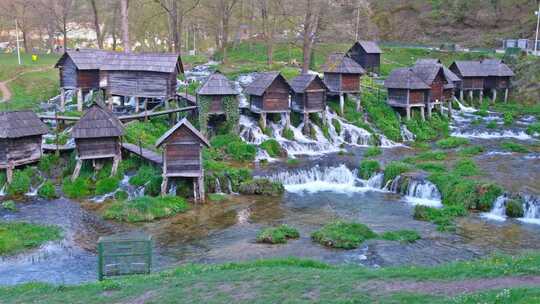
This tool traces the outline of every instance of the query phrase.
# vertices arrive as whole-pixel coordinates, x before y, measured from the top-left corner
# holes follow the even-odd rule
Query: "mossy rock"
[[[506,202],[506,215],[509,217],[515,218],[519,218],[524,216],[524,212],[523,205],[521,201],[522,200],[511,199]]]
[[[241,194],[254,195],[260,195],[279,196],[284,192],[284,188],[282,184],[277,182],[274,182],[268,179],[262,178],[259,178],[241,183],[239,189]]]
[[[300,237],[298,230],[294,228],[287,225],[279,225],[281,226],[271,228],[267,228],[261,231],[257,236],[257,243],[277,244],[281,244],[286,243],[288,239],[296,239]]]
[[[373,232],[370,228],[365,225],[360,223],[336,221],[328,224],[316,231],[311,235],[312,239],[316,242],[327,247],[346,249],[353,249],[358,247],[366,240],[376,238],[377,234]]]

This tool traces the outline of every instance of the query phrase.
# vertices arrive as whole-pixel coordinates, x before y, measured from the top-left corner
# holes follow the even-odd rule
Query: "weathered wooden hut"
[[[292,110],[303,114],[304,120],[304,128],[306,132],[309,130],[309,113],[323,113],[323,122],[325,122],[326,98],[328,89],[325,83],[317,75],[311,74],[303,74],[294,78],[290,83],[293,93],[291,99],[291,106]]]
[[[449,81],[453,84],[454,88],[452,89],[445,89],[445,96],[448,98],[453,98],[454,92],[455,94],[455,90],[458,90],[461,86],[461,79],[454,73],[448,68],[442,64],[442,63],[439,59],[427,58],[424,58],[417,60],[416,65],[431,65],[435,64],[436,65],[440,65],[443,69],[444,74],[448,81]]]
[[[372,41],[361,41],[357,41],[348,51],[346,54],[359,64],[367,71],[373,73],[380,73],[380,59],[382,52],[377,43]]]
[[[384,85],[388,91],[388,97],[387,102],[392,108],[405,109],[407,119],[410,119],[411,115],[411,108],[419,108],[423,118],[424,116],[424,109],[429,100],[431,87],[415,74],[411,68],[399,68],[392,71],[388,78],[385,80]]]
[[[124,128],[120,120],[116,117],[103,105],[94,104],[93,106],[86,110],[80,120],[76,123],[71,132],[72,136],[75,140],[77,159],[76,167],[73,173],[72,179],[77,179],[84,160],[92,160],[95,167],[99,166],[96,161],[113,158],[112,175],[116,174],[116,170],[121,159],[121,138],[124,134]]]
[[[238,114],[238,103],[237,98],[238,92],[233,87],[228,79],[223,74],[216,72],[211,75],[208,78],[197,91],[197,103],[199,106],[199,114],[202,118],[207,119],[209,115],[225,115],[227,119],[230,119],[231,114]],[[205,134],[206,134],[206,130],[200,130]],[[231,115],[236,117],[239,115]]]
[[[181,58],[178,54],[162,53],[139,53],[114,53],[110,52],[100,67],[100,86],[105,89],[105,93],[109,98],[113,95],[127,97],[136,97],[138,100],[152,98],[162,99],[167,102],[171,99],[176,99],[177,81],[177,75],[184,72]],[[139,104],[137,100],[137,109]]]
[[[17,166],[23,165],[39,161],[42,155],[42,135],[47,133],[48,131],[46,126],[33,111],[12,111],[10,112],[0,112],[0,169],[5,169],[8,183],[11,183],[12,179],[13,169]]]
[[[431,112],[434,107],[438,105],[440,107],[440,111],[442,114],[442,107],[443,103],[448,103],[452,102],[454,85],[452,81],[448,79],[443,67],[441,64],[417,64],[411,68],[413,73],[430,87],[430,93],[426,105],[428,113],[428,117],[431,117]]]
[[[194,196],[196,200],[204,201],[204,172],[202,160],[202,150],[203,146],[209,147],[210,145],[206,138],[185,118],[180,121],[157,140],[156,147],[163,147],[163,181],[161,189],[162,194],[167,193],[169,180],[173,178],[189,178],[193,180]]]
[[[261,123],[263,128],[266,128],[266,117],[267,113],[283,113],[286,115],[287,125],[288,126],[290,122],[290,115],[289,99],[291,90],[292,90],[289,84],[283,76],[278,72],[264,72],[258,74],[252,83],[245,88],[245,93],[249,96],[250,110],[253,112],[261,115]]]
[[[360,93],[360,86],[361,76],[365,74],[365,70],[355,61],[343,53],[332,53],[327,59],[322,68],[324,75],[324,81],[329,90],[328,94],[339,95],[340,99],[340,110],[343,114],[344,104],[344,94],[356,94]],[[360,104],[358,100],[358,109]]]
[[[513,71],[501,60],[497,59],[485,59],[481,61],[481,65],[482,65],[486,74],[486,77],[484,81],[484,90],[491,90],[493,103],[497,98],[497,93],[500,89],[505,91],[504,100],[507,103],[509,90],[511,83],[511,79],[514,75]]]
[[[65,90],[76,90],[78,110],[82,112],[83,94],[93,90],[98,90],[100,87],[100,67],[109,52],[101,50],[89,49],[76,49],[66,51],[54,66],[59,69],[60,81],[60,88],[61,92],[60,96],[61,100],[61,107],[63,110],[65,103]]]
[[[463,96],[465,92],[469,91],[469,98],[472,100],[476,90],[479,94],[480,101],[483,97],[484,87],[484,83],[486,75],[487,75],[485,69],[480,62],[476,61],[456,61],[450,65],[449,69],[461,79],[461,85],[459,89],[460,93],[460,100],[463,101]]]

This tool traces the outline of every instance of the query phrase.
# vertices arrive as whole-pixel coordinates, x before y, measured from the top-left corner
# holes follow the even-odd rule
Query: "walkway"
[[[158,165],[162,165],[163,161],[161,155],[153,151],[138,146],[134,144],[128,143],[122,143],[122,148],[128,152],[132,153],[144,159],[154,163]]]

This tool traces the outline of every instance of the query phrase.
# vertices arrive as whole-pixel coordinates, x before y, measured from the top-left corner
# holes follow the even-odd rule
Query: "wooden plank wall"
[[[193,172],[197,171],[202,173],[201,154],[201,148],[200,143],[193,133],[185,127],[181,127],[172,134],[167,141],[165,154],[166,160],[165,162],[167,167],[166,170],[167,174],[177,174],[187,172]]]
[[[77,87],[77,69],[74,63],[69,56],[68,56],[64,62],[63,66],[59,69],[60,77],[60,87],[73,88]]]
[[[77,79],[78,87],[83,88],[99,88],[99,70],[79,70],[77,74]]]
[[[267,89],[263,97],[263,111],[281,111],[285,112],[289,110],[289,89],[287,85],[278,77]]]
[[[7,160],[17,163],[36,160],[41,157],[41,136],[31,136],[33,137],[28,137],[13,139],[8,139],[7,152]]]
[[[84,158],[92,158],[93,156],[108,155],[114,155],[118,153],[118,137],[108,137],[106,138],[86,138],[76,139],[76,145],[79,157]]]
[[[331,91],[335,92],[339,92],[340,91],[341,83],[341,79],[340,74],[332,73],[325,73],[324,76],[324,80],[327,85]]]
[[[170,79],[174,76],[170,73],[148,72],[126,71],[107,71],[107,89],[109,94],[113,95],[130,96],[147,97],[151,98],[168,97],[173,96],[176,89],[176,81]]]
[[[359,91],[360,85],[360,75],[358,74],[342,74],[342,91],[357,92]]]

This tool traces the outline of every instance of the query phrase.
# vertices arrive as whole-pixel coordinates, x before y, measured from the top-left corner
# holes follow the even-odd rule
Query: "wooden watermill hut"
[[[207,139],[185,118],[180,121],[157,140],[156,147],[163,147],[163,180],[161,188],[162,195],[167,193],[169,180],[175,178],[187,178],[193,180],[194,196],[196,200],[204,201],[204,172],[202,160],[202,150],[203,146],[209,147],[210,145]]]
[[[448,107],[451,108],[451,103],[453,96],[454,84],[451,79],[448,78],[449,74],[445,73],[444,68],[441,64],[417,64],[411,68],[413,73],[430,87],[430,90],[426,105],[428,113],[428,117],[431,117],[431,112],[434,107],[439,106],[442,114],[442,105],[445,103],[449,103]]]
[[[361,76],[367,72],[354,60],[343,53],[334,53],[329,56],[322,68],[324,75],[324,81],[329,90],[328,93],[332,95],[339,95],[340,99],[340,110],[343,114],[344,102],[344,94],[359,94],[361,90],[360,87]],[[358,96],[358,98],[358,109],[360,104]]]
[[[291,90],[292,90],[289,84],[283,76],[278,72],[264,72],[258,74],[252,83],[245,88],[245,93],[249,96],[250,110],[254,113],[260,114],[262,127],[266,129],[266,119],[267,113],[284,113],[286,116],[286,123],[288,128],[290,121],[290,114],[289,99]]]
[[[137,97],[136,112],[139,108],[139,99],[144,99],[145,101],[150,98],[162,99],[167,102],[172,99],[176,99],[177,95],[177,75],[184,72],[180,54],[168,53],[116,53],[110,52],[100,67],[100,83],[106,94],[109,99],[110,107],[112,104],[111,96],[132,97]]]
[[[450,65],[449,69],[461,79],[461,85],[459,89],[460,93],[460,99],[462,102],[464,98],[463,96],[465,92],[469,91],[469,97],[472,101],[475,91],[479,92],[479,99],[482,100],[484,91],[484,84],[485,78],[487,74],[479,61],[456,61]]]
[[[407,119],[410,119],[411,115],[411,108],[419,108],[423,117],[425,108],[427,103],[428,103],[431,87],[416,75],[411,68],[399,68],[392,71],[388,78],[385,80],[384,85],[388,91],[388,97],[387,102],[392,108],[405,109]]]
[[[291,107],[294,112],[302,113],[304,118],[304,128],[306,133],[309,129],[309,113],[322,113],[323,117],[323,122],[325,122],[326,98],[328,89],[325,83],[320,79],[318,75],[310,74],[303,74],[294,78],[290,83],[293,92],[291,100]]]
[[[42,135],[49,132],[46,126],[33,111],[12,111],[10,112],[0,112],[0,169],[6,169],[7,183],[11,183],[13,174],[13,170],[16,166],[20,166],[39,161],[42,155]]]
[[[124,128],[120,120],[116,117],[103,105],[94,104],[93,106],[86,110],[80,120],[76,123],[71,132],[72,137],[75,139],[77,163],[71,179],[77,179],[84,160],[92,160],[94,163],[94,167],[98,167],[98,162],[107,159],[113,159],[113,163],[111,175],[115,175],[121,158],[121,138],[124,134]]]
[[[231,114],[230,111],[238,112],[238,103],[237,98],[238,92],[233,87],[228,79],[224,75],[219,72],[216,72],[211,75],[208,78],[197,91],[197,103],[199,106],[199,115],[223,115],[227,116]],[[207,130],[201,130],[205,135]]]
[[[513,71],[501,60],[497,59],[483,59],[481,63],[487,76],[486,77],[484,83],[484,89],[491,91],[492,97],[492,101],[495,102],[497,98],[497,92],[503,89],[504,93],[504,101],[507,102],[508,98],[509,89],[511,84],[511,79],[514,75]]]
[[[370,41],[366,41],[362,40],[357,42],[348,50],[347,55],[359,64],[367,71],[373,73],[379,74],[380,70],[380,59],[382,51],[376,42]]]
[[[83,94],[93,90],[99,90],[100,86],[100,68],[109,52],[101,50],[89,49],[77,49],[66,51],[54,66],[59,69],[60,80],[61,100],[61,108],[64,110],[66,90],[75,90],[77,98],[77,106],[79,111],[82,111],[83,99]]]

